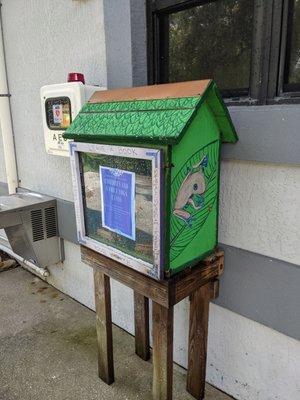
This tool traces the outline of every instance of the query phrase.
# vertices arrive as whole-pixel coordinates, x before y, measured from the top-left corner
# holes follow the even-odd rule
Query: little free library
[[[217,244],[220,149],[222,142],[237,142],[237,137],[233,124],[215,83],[210,80],[194,81],[96,92],[82,109],[64,135],[65,139],[72,139],[70,149],[75,199],[78,239],[81,244],[136,270],[159,280],[173,275],[182,270],[195,264],[213,251]]]

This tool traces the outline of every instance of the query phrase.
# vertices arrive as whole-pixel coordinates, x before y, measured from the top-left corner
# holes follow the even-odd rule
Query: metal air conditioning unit
[[[18,255],[38,266],[43,268],[57,263],[63,260],[62,253],[62,240],[58,237],[56,200],[50,197],[36,193],[27,192],[4,196],[0,196],[0,229],[4,229],[13,251]]]

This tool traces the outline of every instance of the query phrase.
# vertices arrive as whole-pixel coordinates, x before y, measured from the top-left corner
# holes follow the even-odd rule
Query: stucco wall
[[[107,84],[108,88],[128,87],[132,86],[132,75],[131,40],[130,7],[130,2],[126,0],[103,0],[104,19],[111,22],[105,26],[106,52],[107,74]],[[123,62],[120,64],[120,59]]]
[[[106,85],[106,62],[104,25],[102,1],[96,0],[79,1],[75,0],[25,0],[4,0],[2,8],[4,41],[8,74],[8,82],[10,87],[12,112],[20,185],[27,188],[69,200],[73,199],[68,158],[51,156],[45,153],[42,125],[40,99],[39,91],[42,85],[65,82],[68,72],[76,71],[85,73],[86,82],[92,84]]]
[[[145,27],[140,18],[144,18],[143,8],[144,1],[116,0],[105,1],[105,7],[113,7],[105,13],[102,0],[25,0],[3,0],[2,12],[8,71],[19,174],[23,187],[66,199],[72,200],[69,159],[47,155],[44,148],[39,93],[41,85],[64,82],[68,71],[77,70],[85,73],[87,82],[106,85],[106,56],[110,61],[109,85],[125,86],[135,81],[130,66],[132,60],[142,60],[140,65],[134,65],[138,72],[136,80],[142,83],[146,57],[136,57],[137,51],[144,55],[145,31],[139,35],[139,30]],[[224,161],[222,167],[220,230],[220,241],[235,246],[299,264],[299,219],[300,167],[233,161]],[[299,370],[300,344],[292,339],[255,322],[212,304],[210,318],[208,363],[208,381],[241,400],[296,400],[300,389],[296,374]],[[92,270],[80,262],[80,247],[65,241],[66,260],[63,264],[50,267],[50,283],[89,307],[94,308]],[[112,281],[113,307],[113,321],[133,333],[133,312],[132,291]],[[179,364],[186,365],[188,302],[182,302],[175,309],[175,338],[174,357]],[[131,26],[129,9],[134,3],[139,19],[138,26]],[[0,181],[4,181],[3,168],[0,144]],[[125,50],[126,68],[122,69],[123,53],[117,49]],[[114,32],[111,28],[120,25],[120,32]],[[237,119],[244,110],[240,109],[235,115]],[[135,51],[135,55],[127,55],[131,51]],[[129,44],[135,39],[134,46]]]
[[[283,260],[300,265],[300,259],[300,167],[275,164],[254,163],[234,161],[224,161],[221,167],[220,227],[219,232],[219,239],[222,243]]]
[[[299,372],[300,368],[300,342],[216,305],[210,304],[210,311],[207,370],[207,381],[239,400],[298,400],[300,392]],[[63,291],[94,310],[93,273],[90,267],[80,262],[80,253],[79,246],[66,242],[66,262],[60,266],[54,266],[50,269],[51,273],[49,281]],[[131,290],[115,281],[111,281],[112,295],[112,321],[134,335],[133,316],[133,294]],[[175,306],[174,321],[174,361],[185,367],[187,366],[188,322],[189,314],[189,303],[187,299]]]
[[[3,144],[1,134],[1,127],[0,130],[0,182],[4,182],[6,183],[7,181],[5,168],[4,157],[3,148]]]

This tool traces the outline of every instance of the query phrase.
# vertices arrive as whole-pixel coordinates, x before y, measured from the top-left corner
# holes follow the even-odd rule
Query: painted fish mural
[[[180,219],[184,220],[190,227],[192,223],[192,217],[191,213],[187,210],[187,206],[190,205],[196,210],[201,209],[204,205],[204,195],[206,188],[205,178],[204,174],[203,169],[207,167],[208,163],[208,158],[206,154],[197,164],[187,170],[187,174],[180,187],[178,191],[174,207],[173,214]]]

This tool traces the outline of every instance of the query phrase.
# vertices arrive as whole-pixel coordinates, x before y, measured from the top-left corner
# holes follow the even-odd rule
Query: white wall
[[[269,164],[226,161],[222,162],[221,175],[220,221],[219,242],[282,260],[299,265],[300,259],[300,166],[291,166],[276,164]]]
[[[4,0],[2,8],[4,39],[10,91],[12,95],[11,100],[19,178],[23,187],[70,200],[73,198],[68,158],[52,156],[45,153],[42,125],[40,99],[39,92],[42,85],[65,82],[69,71],[84,72],[87,83],[94,84],[106,85],[106,67],[105,40],[102,1],[98,0],[77,1],[79,0]]]
[[[5,166],[4,160],[3,145],[1,134],[1,127],[0,130],[0,182],[5,183],[7,182]]]
[[[207,381],[237,399],[244,400],[300,400],[300,382],[299,378],[300,364],[300,343],[296,340],[216,305],[210,304],[210,311],[207,370]],[[65,248],[67,261],[63,265],[50,267],[50,274],[49,282],[80,302],[94,310],[93,272],[90,267],[80,262],[80,251],[78,246],[67,242]],[[134,335],[133,304],[133,294],[131,290],[117,282],[112,281],[112,312],[113,322]],[[185,367],[187,366],[187,358],[189,303],[187,299],[175,306],[174,321],[174,361]]]
[[[23,187],[66,199],[72,200],[69,159],[46,155],[44,148],[39,93],[41,85],[64,82],[68,71],[75,70],[85,72],[87,83],[106,84],[106,55],[102,0],[3,0],[2,12],[9,80],[19,173]],[[242,162],[227,161],[222,163],[222,171],[220,227],[220,242],[299,264],[299,219],[300,167],[270,165]],[[299,342],[218,306],[211,305],[208,360],[208,381],[240,400],[298,400],[300,396],[296,373],[299,372],[300,346]],[[80,247],[65,241],[66,260],[62,265],[50,267],[51,275],[49,281],[55,286],[89,307],[94,309],[92,269],[80,262]],[[132,291],[113,281],[112,287],[113,301],[113,321],[133,333],[133,308]],[[177,306],[175,312],[175,360],[182,365],[186,365],[188,303],[184,301]],[[0,181],[3,181],[3,164],[0,144]],[[122,4],[128,9],[129,0],[122,0]]]
[[[214,385],[238,399],[249,400],[300,400],[300,381],[299,377],[300,365],[300,342],[232,312],[211,304],[209,331],[207,380]]]
[[[107,88],[131,87],[133,82],[132,77],[132,59],[131,55],[132,51],[131,38],[130,9],[130,1],[126,0],[103,0],[104,19],[109,22],[105,27],[106,51],[107,75]],[[120,65],[120,60],[122,60],[122,65]]]

